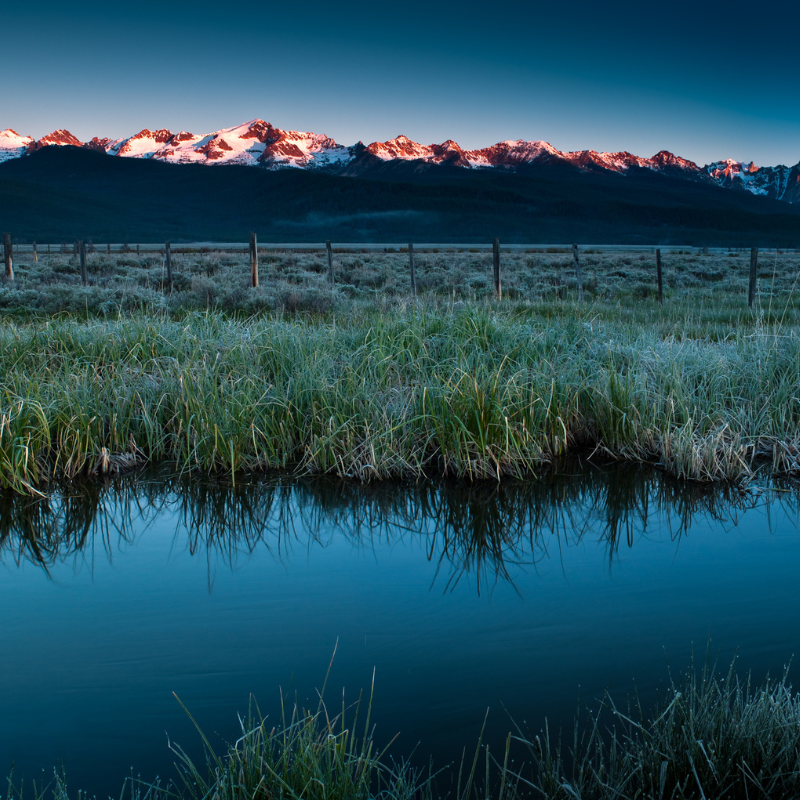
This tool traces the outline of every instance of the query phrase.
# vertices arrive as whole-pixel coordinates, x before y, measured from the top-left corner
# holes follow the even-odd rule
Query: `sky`
[[[37,138],[64,127],[81,139],[130,136],[145,127],[205,133],[261,117],[279,128],[325,133],[341,144],[381,141],[403,134],[425,145],[450,139],[471,150],[509,139],[544,140],[561,150],[628,151],[647,158],[663,148],[701,164],[725,158],[770,165],[800,162],[800,2],[733,0],[727,3],[680,0],[667,4],[640,2],[469,2],[375,1],[338,4],[325,0],[274,3],[268,0],[170,2],[145,0],[122,3],[38,0],[3,9],[0,57],[0,125]]]

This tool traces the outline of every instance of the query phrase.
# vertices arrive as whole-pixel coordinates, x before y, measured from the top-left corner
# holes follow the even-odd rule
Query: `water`
[[[7,499],[0,504],[0,605],[2,609],[0,771],[16,763],[16,778],[50,778],[54,765],[64,766],[69,787],[116,798],[130,771],[147,780],[174,776],[167,736],[197,756],[200,742],[174,692],[216,744],[234,737],[252,693],[265,713],[279,720],[281,692],[313,707],[335,650],[326,697],[335,708],[375,682],[373,712],[379,743],[401,733],[390,752],[444,765],[474,746],[488,707],[487,740],[499,747],[511,725],[508,714],[535,733],[545,722],[570,727],[578,704],[593,706],[607,689],[623,700],[635,682],[645,703],[652,703],[658,686],[709,649],[725,668],[737,652],[741,671],[777,675],[800,648],[798,495],[794,492],[725,492],[682,485],[642,468],[589,468],[524,484],[463,486],[444,483],[366,487],[331,481],[271,479],[234,487],[205,480],[180,482],[149,476],[100,487],[74,487],[45,501]]]

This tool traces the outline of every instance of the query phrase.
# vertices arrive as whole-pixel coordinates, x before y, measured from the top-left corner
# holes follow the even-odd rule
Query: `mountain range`
[[[259,119],[239,126],[204,135],[144,130],[126,139],[81,141],[63,129],[36,140],[5,130],[0,135],[0,230],[11,232],[16,242],[64,243],[79,239],[99,243],[247,241],[248,231],[255,231],[262,242],[487,242],[498,236],[503,243],[612,243],[751,247],[800,245],[799,167],[762,168],[726,160],[702,167],[665,151],[644,159],[628,153],[562,152],[544,142],[506,141],[478,150],[464,150],[453,141],[423,146],[403,136],[384,142],[343,146],[324,135],[281,130]]]
[[[402,135],[387,141],[343,146],[324,134],[282,130],[261,119],[255,119],[238,126],[200,135],[190,133],[143,129],[134,135],[122,139],[95,138],[83,143],[68,131],[60,129],[37,140],[8,129],[0,132],[0,162],[25,156],[50,146],[69,146],[91,150],[117,157],[144,159],[176,164],[237,165],[253,166],[268,170],[299,169],[352,177],[379,177],[401,164],[405,175],[412,171],[420,174],[440,166],[476,171],[528,172],[534,167],[571,167],[582,172],[625,175],[643,171],[739,191],[800,205],[800,163],[793,166],[757,166],[728,159],[701,166],[664,150],[647,159],[627,152],[560,151],[544,141],[508,140],[478,150],[464,150],[452,139],[439,144],[421,145]]]

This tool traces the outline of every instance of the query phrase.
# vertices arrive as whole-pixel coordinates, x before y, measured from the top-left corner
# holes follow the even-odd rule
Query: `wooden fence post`
[[[409,257],[410,275],[412,292],[412,296],[416,299],[417,293],[417,289],[415,269],[413,244],[409,242],[408,249]]]
[[[656,256],[657,282],[658,303],[663,306],[663,293],[662,270],[661,251],[657,248],[655,252]]]
[[[495,295],[498,300],[502,300],[502,291],[500,271],[500,242],[499,238],[493,238],[493,271]]]
[[[572,249],[578,286],[578,301],[583,302],[583,289],[581,272],[578,254],[578,248],[577,244],[573,244]]]
[[[34,263],[38,263],[38,256],[37,245],[36,241],[33,241],[33,259]]]
[[[757,270],[758,248],[756,247],[751,248],[750,261],[750,272],[748,298],[748,307],[752,308],[754,303],[756,291]]]
[[[136,250],[137,258],[141,257],[140,256],[140,246],[138,243],[136,246]]]
[[[333,264],[332,257],[332,250],[331,243],[328,239],[326,242],[327,257],[328,261],[329,277],[329,281],[331,286],[335,285],[335,280]]]
[[[107,243],[107,255],[110,255],[111,253],[111,247],[110,243]]]
[[[165,244],[165,255],[166,271],[167,275],[166,278],[168,291],[172,294],[173,286],[172,270],[171,251],[171,245],[168,240]]]
[[[88,277],[86,263],[86,246],[84,241],[80,240],[77,243],[79,253],[81,273],[83,287],[88,285]]]
[[[253,288],[258,287],[259,283],[258,261],[257,242],[257,236],[255,232],[251,232],[249,236],[250,265],[251,267],[251,284]]]
[[[79,254],[79,240],[74,240],[73,247],[73,256],[77,257]]]
[[[5,265],[5,278],[11,281],[14,281],[12,248],[12,238],[10,233],[4,233],[3,236],[4,261]]]

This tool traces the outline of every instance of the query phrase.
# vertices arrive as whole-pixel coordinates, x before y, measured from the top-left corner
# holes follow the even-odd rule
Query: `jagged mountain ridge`
[[[382,161],[354,177],[331,169],[260,169],[243,166],[212,169],[199,162],[178,165],[151,158],[114,157],[83,146],[46,146],[21,158],[11,158],[0,165],[0,224],[19,242],[69,242],[79,239],[101,242],[225,242],[246,240],[248,231],[256,231],[263,242],[486,242],[497,236],[505,243],[558,242],[753,247],[796,247],[800,239],[800,206],[721,187],[710,181],[694,181],[635,167],[623,176],[605,169],[583,170],[561,163],[522,166],[517,169],[471,169],[399,160]]]
[[[387,141],[345,146],[322,134],[282,130],[261,119],[255,119],[240,125],[201,135],[183,131],[176,133],[163,129],[153,131],[145,129],[130,137],[115,140],[95,137],[88,142],[81,142],[67,130],[59,129],[38,140],[18,134],[10,129],[0,132],[0,162],[23,156],[47,146],[68,145],[96,150],[114,156],[150,159],[172,163],[237,164],[273,169],[292,168],[322,170],[353,176],[369,173],[387,164],[402,162],[422,170],[441,165],[466,169],[486,169],[519,170],[534,165],[570,165],[582,171],[598,171],[625,174],[632,170],[644,170],[721,186],[792,203],[800,203],[800,163],[793,166],[760,167],[731,160],[718,161],[703,167],[664,150],[647,159],[627,152],[560,151],[544,141],[508,140],[477,150],[464,150],[451,139],[440,144],[422,145],[402,135]]]

